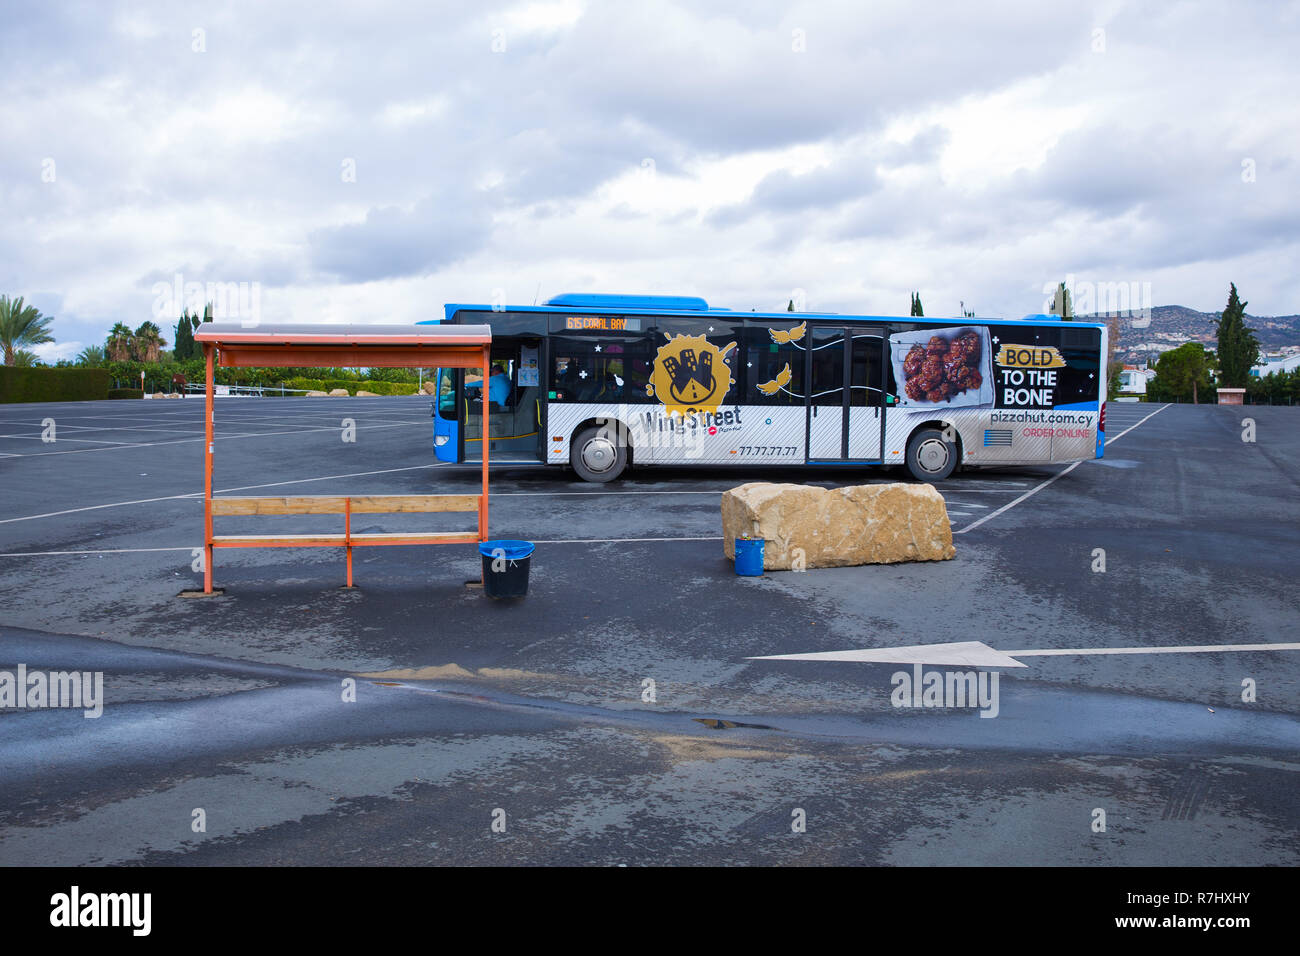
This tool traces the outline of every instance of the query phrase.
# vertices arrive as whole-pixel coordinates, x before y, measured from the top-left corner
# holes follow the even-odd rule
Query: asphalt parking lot
[[[0,668],[103,671],[103,716],[58,709],[0,711],[0,863],[431,863],[1296,864],[1300,859],[1300,650],[1154,653],[1145,650],[1295,641],[1300,432],[1296,409],[1109,405],[1107,457],[1079,465],[970,471],[942,483],[958,554],[949,562],[735,576],[722,553],[719,493],[750,479],[846,484],[905,479],[871,470],[645,469],[604,487],[538,465],[493,468],[491,533],[538,542],[526,600],[494,603],[464,583],[480,574],[473,546],[360,549],[353,558],[358,589],[343,590],[343,555],[334,549],[219,551],[214,575],[225,596],[192,601],[177,594],[201,583],[193,552],[202,542],[202,401],[0,405]],[[427,399],[219,399],[214,489],[225,494],[431,493],[475,490],[478,469],[434,462]],[[969,708],[917,709],[890,704],[897,664],[752,660],[759,656],[969,642],[1028,652],[1022,668],[1001,670],[996,720]],[[353,531],[464,527],[465,515],[366,517]],[[225,519],[232,534],[261,520],[286,530],[336,530],[337,519]],[[356,442],[341,440],[342,419],[356,420]],[[356,680],[356,702],[343,701],[344,680]]]

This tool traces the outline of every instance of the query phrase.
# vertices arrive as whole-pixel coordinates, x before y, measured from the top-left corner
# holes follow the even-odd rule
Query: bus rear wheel
[[[570,462],[575,472],[585,481],[599,483],[609,482],[619,477],[626,468],[628,459],[627,448],[617,429],[605,426],[584,428],[574,438],[571,444]]]
[[[922,482],[932,483],[944,480],[952,474],[958,463],[958,450],[954,443],[945,438],[944,433],[937,429],[922,429],[913,435],[907,446],[907,467],[913,477]]]

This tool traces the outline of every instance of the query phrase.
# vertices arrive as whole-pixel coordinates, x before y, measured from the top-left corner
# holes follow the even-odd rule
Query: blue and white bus
[[[446,305],[443,322],[491,325],[493,372],[485,393],[480,373],[439,369],[433,414],[436,457],[449,463],[481,460],[483,400],[490,402],[490,451],[493,462],[526,461],[568,467],[589,482],[611,481],[631,467],[658,464],[903,465],[922,482],[942,481],[960,467],[1071,462],[1104,454],[1107,327],[1034,314],[1021,320],[953,319],[778,312],[748,313],[716,308],[696,297],[566,294],[538,306]]]

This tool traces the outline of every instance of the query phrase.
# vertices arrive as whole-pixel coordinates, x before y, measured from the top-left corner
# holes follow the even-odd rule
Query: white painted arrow
[[[783,660],[891,663],[912,663],[982,667],[1027,667],[1017,660],[979,641],[898,647],[889,647],[756,657],[747,658],[755,660]]]
[[[1300,643],[1236,644],[1218,645],[1102,648],[1028,649],[1001,651],[977,641],[963,642],[751,657],[746,659],[757,660],[784,660],[877,663],[911,663],[981,667],[1027,667],[1016,657],[1033,656],[1106,655],[1177,653],[1213,653],[1300,650]]]
[[[1246,644],[1179,646],[1134,647],[1071,649],[1038,649],[1010,650],[1003,653],[1018,656],[1106,655],[1127,654],[1199,653],[1247,652],[1262,651],[1300,650],[1300,643],[1265,643],[1261,644]]]

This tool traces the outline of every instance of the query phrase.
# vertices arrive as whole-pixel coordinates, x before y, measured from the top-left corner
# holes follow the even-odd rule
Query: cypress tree
[[[187,307],[175,328],[174,359],[179,362],[188,360],[194,356],[197,350],[196,344],[193,338],[193,330],[198,321],[197,316],[191,317]]]
[[[1072,321],[1074,316],[1071,295],[1064,282],[1058,284],[1058,286],[1051,308],[1051,314],[1061,315],[1062,320]]]
[[[911,310],[910,315],[913,316],[923,317],[924,315],[922,304],[919,296],[919,292],[913,292],[912,299]]]
[[[1228,387],[1245,388],[1249,381],[1251,367],[1257,363],[1259,358],[1259,343],[1254,334],[1255,330],[1247,327],[1244,322],[1245,308],[1248,303],[1240,300],[1234,283],[1230,283],[1230,294],[1226,308],[1216,322],[1217,336],[1217,351],[1221,385]]]

